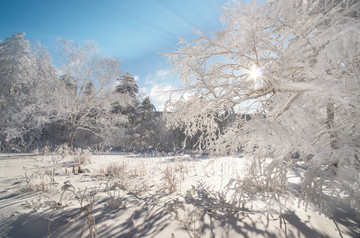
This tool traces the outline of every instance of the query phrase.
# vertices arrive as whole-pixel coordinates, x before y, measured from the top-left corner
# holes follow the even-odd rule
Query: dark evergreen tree
[[[127,138],[126,142],[128,149],[132,149],[132,147],[137,146],[137,141],[139,137],[137,132],[139,124],[138,112],[139,106],[139,100],[137,96],[139,91],[138,86],[134,77],[129,73],[124,74],[119,80],[119,84],[115,87],[115,93],[119,94],[122,101],[117,103],[113,108],[113,112],[117,114],[121,114],[127,116],[128,121],[125,125],[125,131]]]
[[[142,102],[139,108],[139,122],[138,133],[140,137],[139,138],[139,143],[140,147],[146,146],[148,147],[152,147],[157,146],[157,145],[159,141],[158,135],[156,134],[156,130],[157,124],[155,119],[155,115],[156,109],[154,105],[151,102],[149,97],[146,97]]]
[[[120,82],[118,86],[117,84],[115,91],[118,93],[125,94],[129,94],[130,97],[134,98],[138,97],[136,95],[139,91],[138,86],[135,79],[130,73],[126,73],[126,74],[122,76],[119,80]]]
[[[94,84],[91,82],[87,84],[84,92],[86,96],[90,96],[94,94],[95,88]]]

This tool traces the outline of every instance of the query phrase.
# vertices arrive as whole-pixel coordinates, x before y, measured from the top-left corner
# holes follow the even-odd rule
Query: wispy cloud
[[[165,69],[166,70],[157,70],[154,72],[149,73],[145,78],[145,84],[150,85],[148,84],[153,84],[157,83],[162,82],[162,83],[175,78],[170,71]]]

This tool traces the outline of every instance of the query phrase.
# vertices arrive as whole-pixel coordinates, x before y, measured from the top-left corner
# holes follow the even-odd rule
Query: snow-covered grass
[[[246,197],[246,202],[239,203],[234,200],[240,192],[232,189],[233,184],[243,179],[247,166],[247,159],[242,157],[214,157],[183,155],[165,155],[154,157],[115,153],[101,154],[79,153],[72,155],[64,153],[46,155],[28,154],[0,154],[0,237],[166,237],[171,238],[190,237],[340,237],[334,222],[312,207],[305,212],[304,207],[299,206],[295,196],[289,196],[293,199],[288,201],[286,210],[280,213],[276,203],[269,207],[266,200],[261,200],[258,196]],[[355,216],[343,209],[339,208],[334,212],[339,229],[344,237],[355,237],[360,234],[359,221]],[[293,183],[288,183],[296,189],[295,183],[299,174],[295,171],[289,177]]]

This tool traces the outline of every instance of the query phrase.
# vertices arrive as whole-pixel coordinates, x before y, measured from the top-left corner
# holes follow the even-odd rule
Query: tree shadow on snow
[[[241,235],[241,237],[248,237],[257,235],[266,237],[277,238],[276,234],[266,229],[266,224],[258,220],[254,220],[250,213],[263,213],[259,211],[251,211],[245,208],[236,208],[225,200],[225,194],[213,191],[202,182],[199,182],[195,189],[195,194],[188,191],[186,198],[186,203],[194,205],[196,208],[200,208],[202,212],[201,217],[202,225],[202,233],[204,233],[208,228],[213,237],[215,237],[215,230],[217,227],[221,227],[225,233],[226,237],[230,237],[230,231],[236,232],[237,235]],[[205,215],[208,215],[210,219],[210,224],[206,224]]]
[[[169,225],[169,214],[166,209],[167,203],[159,205],[152,197],[138,197],[133,193],[131,200],[132,206],[124,209],[115,210],[110,208],[102,209],[101,214],[97,216],[98,230],[98,237],[105,237],[128,238],[149,236],[150,237],[157,237],[157,235]],[[107,224],[108,220],[112,223]]]
[[[7,225],[8,227],[10,226],[11,228],[8,232],[8,237],[17,238],[21,238],[25,237],[30,238],[53,237],[52,235],[60,228],[65,226],[70,223],[71,219],[72,219],[79,213],[79,209],[74,209],[67,211],[48,209],[48,210],[41,212],[33,212],[26,214],[22,214],[17,217],[16,218],[12,217]]]
[[[142,237],[146,236],[155,237],[169,225],[171,221],[169,221],[170,216],[166,209],[167,203],[159,205],[152,197],[145,198],[143,197],[138,197],[134,194],[133,194],[122,201],[131,204],[127,207],[113,208],[108,207],[108,197],[98,202],[98,205],[91,213],[95,219],[95,224],[97,237],[127,238]],[[80,237],[80,232],[83,228],[83,237],[87,237],[89,233],[89,230],[86,223],[86,216],[83,214],[74,222],[66,224],[60,229],[51,235],[51,237]]]
[[[334,218],[338,224],[348,228],[346,231],[341,230],[342,232],[351,237],[358,237],[360,233],[360,215],[355,212],[347,206],[343,204],[338,204],[336,205],[338,206],[334,205],[330,208],[332,210],[333,216]]]
[[[287,224],[283,224],[281,229],[277,219],[272,219],[273,221],[277,220],[277,227],[273,225],[271,230],[267,228],[266,211],[258,210],[253,210],[243,207],[235,207],[225,199],[226,194],[212,191],[211,188],[207,187],[204,183],[200,182],[192,192],[188,191],[186,198],[186,203],[191,204],[202,211],[201,220],[203,224],[202,233],[204,233],[206,229],[209,229],[213,237],[215,237],[215,225],[222,228],[227,236],[231,230],[242,237],[278,237],[279,231],[286,237],[297,237],[301,236],[308,237],[316,237],[323,238],[328,237],[319,231],[313,228],[309,222],[303,221],[295,213],[289,213],[282,215]],[[210,217],[210,224],[206,224],[206,216]],[[292,228],[288,229],[288,224],[291,224]]]

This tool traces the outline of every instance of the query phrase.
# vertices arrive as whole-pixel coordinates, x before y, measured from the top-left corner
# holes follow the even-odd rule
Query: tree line
[[[118,150],[175,149],[181,146],[181,142],[173,140],[182,136],[172,136],[180,131],[167,129],[161,112],[157,112],[149,97],[140,98],[137,82],[132,75],[121,70],[121,62],[116,58],[102,55],[100,49],[94,41],[88,41],[82,44],[77,44],[72,41],[61,39],[57,57],[60,61],[55,65],[49,50],[40,44],[32,46],[26,38],[24,33],[16,33],[0,43],[0,134],[1,150],[28,151],[39,147],[66,144],[70,146],[99,148],[112,148]]]

